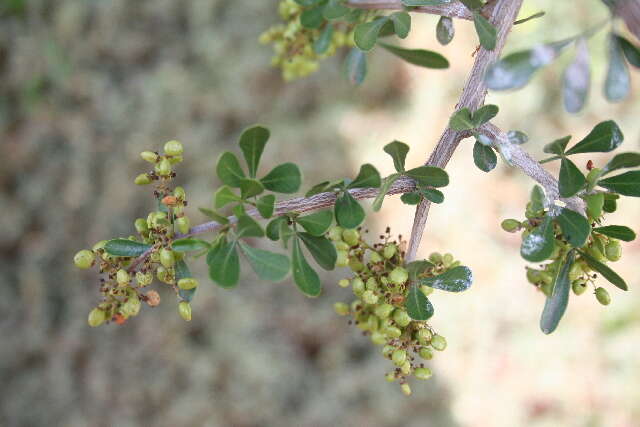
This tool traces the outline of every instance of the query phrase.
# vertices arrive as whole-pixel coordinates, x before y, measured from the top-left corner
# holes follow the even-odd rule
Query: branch
[[[434,6],[423,6],[412,8],[411,12],[425,13],[469,20],[473,20],[473,15],[460,1],[455,1],[451,3]],[[404,10],[405,7],[400,0],[348,0],[345,5],[352,8],[366,9],[387,10]],[[494,6],[489,4],[483,11],[489,13]]]
[[[491,13],[490,20],[497,28],[497,42],[494,50],[489,51],[481,47],[477,54],[476,58],[457,107],[459,109],[468,108],[473,112],[483,104],[487,90],[484,80],[485,72],[489,65],[498,59],[505,44],[507,36],[517,16],[523,0],[496,0],[495,5]],[[450,159],[465,134],[454,131],[447,127],[426,164],[444,168]],[[409,262],[415,258],[423,234],[431,203],[425,199],[417,207],[406,258]]]

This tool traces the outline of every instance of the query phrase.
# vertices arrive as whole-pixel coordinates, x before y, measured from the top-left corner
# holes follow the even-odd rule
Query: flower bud
[[[344,288],[348,287],[350,283],[348,279],[341,279],[340,281],[339,279],[338,285],[343,288]]]
[[[605,306],[610,304],[611,300],[610,296],[606,289],[605,289],[601,287],[597,287],[595,291],[596,298],[600,304],[605,305]]]
[[[138,271],[135,276],[138,286],[143,287],[148,286],[153,280],[153,276],[151,272],[148,272],[144,273],[140,271]]]
[[[149,175],[145,173],[141,174],[140,174],[135,178],[134,183],[137,185],[146,185],[151,184],[152,181]]]
[[[445,268],[450,268],[454,261],[455,261],[452,254],[448,253],[443,256],[443,264]]]
[[[420,357],[426,360],[431,360],[433,357],[433,353],[431,349],[427,347],[422,347],[419,351],[418,353]]]
[[[351,246],[356,246],[359,242],[360,235],[358,231],[355,229],[347,229],[342,232],[342,240]]]
[[[130,277],[129,273],[125,270],[123,269],[119,269],[116,274],[116,280],[119,286],[123,287],[128,285],[130,281]]]
[[[80,251],[75,254],[74,259],[74,263],[77,268],[83,269],[87,269],[93,266],[95,260],[95,256],[93,252],[85,249]]]
[[[521,222],[515,219],[505,219],[501,224],[502,229],[507,232],[513,233],[519,230],[521,226]]]
[[[177,140],[173,140],[165,143],[164,147],[164,151],[166,155],[173,156],[178,156],[182,154],[183,152],[183,148],[182,144],[178,141]]]
[[[622,248],[620,242],[612,239],[606,246],[605,253],[606,258],[610,261],[614,262],[618,261],[621,257]]]
[[[393,269],[389,275],[389,278],[391,282],[398,285],[403,284],[408,280],[408,274],[407,270],[401,267],[397,267]]]
[[[447,347],[447,343],[445,338],[444,337],[437,334],[432,337],[431,341],[431,345],[435,350],[439,351],[443,351]]]
[[[172,172],[172,168],[171,164],[168,159],[164,158],[157,164],[156,172],[157,170],[158,175],[163,176],[165,177],[170,175]]]
[[[430,330],[426,328],[424,328],[417,331],[417,338],[420,344],[426,345],[427,344],[432,340],[433,336]]]
[[[158,161],[159,157],[155,152],[149,151],[144,151],[139,154],[142,158],[142,159],[150,163],[155,163]]]
[[[383,255],[385,259],[391,259],[397,252],[397,248],[395,244],[388,244],[384,247],[383,251]]]
[[[336,266],[339,267],[345,267],[349,265],[349,259],[348,252],[339,250],[337,252]]]
[[[340,302],[338,302],[334,304],[334,309],[337,314],[341,316],[349,315],[350,311],[349,307],[347,304]]]
[[[189,232],[190,226],[190,221],[188,217],[184,216],[177,218],[175,222],[179,232],[183,234],[187,234]]]
[[[372,291],[368,290],[363,292],[362,296],[362,300],[367,304],[368,304],[372,305],[377,303],[379,299],[379,297]]]
[[[416,368],[414,374],[416,378],[421,380],[425,380],[429,379],[432,375],[432,374],[431,370],[427,368],[422,367],[420,368]]]
[[[401,385],[401,390],[404,395],[409,396],[412,394],[411,388],[410,387],[408,383],[405,383]]]
[[[160,263],[166,268],[170,268],[171,266],[172,268],[175,263],[175,257],[173,251],[165,248],[160,249]]]
[[[342,235],[343,231],[342,227],[338,226],[334,226],[329,229],[328,234],[329,238],[333,241],[337,242],[342,240]]]
[[[149,306],[154,307],[159,305],[160,303],[160,297],[157,291],[153,290],[151,290],[146,293],[146,301]]]
[[[185,301],[181,301],[178,306],[178,310],[181,317],[186,321],[191,321],[192,317],[192,310],[190,305],[189,302]]]
[[[407,359],[407,354],[405,350],[403,349],[396,349],[392,354],[392,360],[395,365],[399,367],[402,366]]]
[[[394,312],[393,319],[396,323],[396,324],[402,328],[406,327],[411,322],[411,318],[407,313],[406,311],[399,309]]]
[[[104,310],[98,308],[94,308],[89,314],[88,319],[88,324],[92,327],[96,327],[101,325],[106,319],[106,314]]]
[[[384,303],[377,306],[374,311],[376,315],[377,316],[382,319],[385,319],[389,317],[392,312],[393,312],[394,308],[391,304],[385,303]]]
[[[196,288],[199,284],[199,282],[194,278],[183,278],[178,281],[178,286],[179,288],[184,290],[188,290]]]

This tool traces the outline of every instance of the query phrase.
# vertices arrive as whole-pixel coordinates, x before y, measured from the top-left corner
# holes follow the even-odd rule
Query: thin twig
[[[490,19],[497,29],[497,41],[494,50],[489,51],[481,47],[477,54],[476,58],[457,107],[459,109],[468,108],[473,112],[484,103],[487,87],[484,81],[485,72],[490,65],[498,59],[505,44],[507,36],[517,16],[523,0],[496,0]],[[426,164],[444,168],[456,149],[464,134],[453,130],[447,127]],[[431,203],[425,199],[417,207],[406,257],[409,262],[415,258],[423,234]]]
[[[472,20],[473,16],[469,10],[463,4],[458,1],[452,1],[451,3],[434,6],[423,6],[412,8],[411,11],[416,12],[438,15],[461,19]],[[353,8],[383,10],[404,10],[405,7],[400,0],[347,0],[346,5]],[[492,8],[491,4],[482,11],[488,13]]]

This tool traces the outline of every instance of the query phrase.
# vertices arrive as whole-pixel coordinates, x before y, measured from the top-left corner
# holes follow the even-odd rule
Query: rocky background
[[[273,137],[264,156],[264,168],[286,160],[298,162],[305,173],[305,189],[320,180],[353,175],[361,163],[374,162],[385,174],[393,169],[381,146],[395,138],[411,144],[410,165],[422,163],[451,115],[477,43],[470,23],[459,23],[457,40],[443,49],[434,41],[435,18],[418,16],[406,45],[441,50],[453,63],[449,71],[424,70],[401,64],[382,51],[374,53],[368,82],[354,89],[341,76],[338,59],[326,61],[318,75],[286,85],[269,65],[270,50],[256,42],[259,34],[277,20],[276,1],[174,0],[5,0],[0,3],[0,309],[0,426],[551,426],[634,426],[640,417],[640,333],[637,267],[640,245],[628,243],[618,269],[628,280],[631,291],[625,294],[612,289],[613,303],[604,310],[588,295],[573,299],[564,322],[554,336],[542,336],[537,325],[544,298],[524,281],[524,263],[518,256],[519,238],[499,231],[500,219],[521,215],[532,183],[504,165],[488,176],[473,167],[470,144],[462,144],[449,168],[452,181],[445,204],[433,210],[422,252],[449,251],[475,270],[476,284],[466,295],[435,295],[434,326],[449,339],[449,348],[433,360],[433,381],[414,385],[414,396],[407,398],[382,378],[389,364],[358,332],[332,313],[332,303],[350,296],[335,285],[342,272],[325,275],[325,293],[316,301],[303,297],[291,282],[261,283],[248,269],[239,288],[227,292],[206,281],[204,261],[193,268],[204,284],[193,303],[194,321],[182,322],[169,292],[161,293],[164,303],[121,327],[88,328],[85,317],[97,298],[95,274],[75,271],[71,259],[76,251],[101,239],[131,234],[133,220],[152,208],[149,193],[131,182],[144,166],[136,154],[174,138],[183,141],[187,152],[178,177],[190,197],[193,220],[205,221],[194,206],[207,206],[218,183],[213,170],[218,153],[233,149],[243,128],[258,121],[271,128]],[[587,110],[576,117],[562,112],[558,80],[571,52],[520,92],[488,96],[502,108],[497,123],[507,129],[520,129],[531,135],[530,151],[540,157],[543,143],[572,132],[579,139],[598,121],[614,118],[626,133],[626,150],[639,150],[638,96],[614,106],[605,103],[595,82]],[[523,15],[545,9],[547,17],[517,27],[507,51],[569,36],[606,17],[606,9],[595,0],[580,8],[547,0],[526,3]],[[408,234],[413,210],[393,200],[367,224],[375,234],[389,224],[395,232]],[[638,225],[638,200],[627,200],[612,221]],[[603,33],[592,40],[595,81],[603,80]]]

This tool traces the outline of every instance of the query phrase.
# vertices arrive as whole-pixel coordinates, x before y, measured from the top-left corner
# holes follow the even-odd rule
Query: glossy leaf
[[[498,114],[499,110],[498,106],[489,104],[480,108],[473,113],[472,118],[474,128],[477,128],[488,122],[494,118]]]
[[[612,33],[609,38],[608,49],[608,65],[604,88],[605,97],[611,102],[618,102],[627,97],[630,91],[630,76],[627,64],[624,59],[623,52],[620,43]]]
[[[557,272],[554,278],[552,295],[546,299],[540,322],[540,327],[543,333],[548,334],[552,333],[557,327],[566,310],[568,303],[571,284],[569,278],[569,273],[574,262],[575,256],[574,251],[570,251],[567,256],[562,267]]]
[[[419,276],[435,266],[434,264],[426,260],[419,260],[408,263],[405,267],[408,272],[409,276],[409,280],[413,282],[414,281],[419,278]]]
[[[401,195],[401,200],[404,204],[411,205],[415,205],[419,204],[421,200],[421,196],[419,193],[415,192],[408,192],[410,193],[405,193]]]
[[[624,137],[619,127],[615,122],[610,120],[597,124],[587,136],[570,149],[566,151],[567,155],[582,153],[609,152],[617,148],[623,142]]]
[[[563,95],[564,105],[567,112],[574,113],[581,111],[585,104],[589,92],[591,75],[590,68],[590,62],[587,41],[581,38],[576,45],[576,56],[574,60],[565,70],[563,77]]]
[[[263,280],[272,281],[280,281],[284,279],[289,271],[290,267],[289,260],[287,256],[252,247],[241,241],[239,243],[241,249],[247,260],[258,277]]]
[[[216,170],[219,179],[225,184],[231,187],[240,187],[241,180],[246,177],[235,154],[228,152],[223,152],[217,163]]]
[[[288,218],[285,216],[279,216],[270,221],[267,225],[266,230],[266,236],[271,240],[276,241],[280,239],[281,225],[283,223],[287,224]]]
[[[331,44],[334,32],[334,28],[332,24],[327,24],[322,32],[313,45],[314,51],[317,55],[322,55],[327,51]]]
[[[328,210],[324,210],[308,215],[299,217],[296,219],[297,223],[301,225],[307,232],[315,236],[321,236],[328,230],[331,225],[333,221],[333,213]]]
[[[325,270],[334,270],[337,257],[337,253],[334,244],[323,236],[315,236],[309,233],[301,232],[298,235],[317,263]]]
[[[527,142],[528,142],[529,138],[524,132],[516,130],[512,130],[507,133],[507,136],[510,143],[518,145],[521,145]]]
[[[403,11],[404,12],[395,12],[390,15],[390,20],[393,22],[395,34],[399,37],[403,39],[407,37],[410,31],[411,27],[411,18],[408,13]]]
[[[302,12],[300,16],[300,22],[303,27],[311,29],[316,29],[320,27],[324,19],[323,12],[325,6],[318,6],[313,8],[307,9]]]
[[[397,172],[405,172],[405,163],[407,155],[410,149],[408,145],[402,142],[398,141],[394,141],[388,144],[384,147],[384,151],[391,156],[393,160],[394,166]]]
[[[365,52],[355,47],[350,50],[350,51],[345,60],[344,65],[345,74],[349,82],[355,85],[359,85],[364,82],[367,72],[367,61]]]
[[[634,197],[640,197],[640,171],[630,171],[625,173],[607,178],[598,181],[598,185],[605,188],[622,195]]]
[[[436,29],[436,37],[439,43],[443,45],[447,45],[453,40],[455,33],[455,29],[454,24],[452,18],[444,16],[441,16],[438,22]]]
[[[443,202],[444,200],[444,194],[440,191],[435,189],[431,189],[427,188],[428,189],[421,189],[420,191],[423,196],[424,197],[428,200],[434,203],[439,204]]]
[[[381,29],[387,22],[389,18],[387,17],[381,17],[369,22],[359,24],[355,27],[354,36],[354,40],[357,47],[363,51],[369,51],[375,46]]]
[[[254,219],[247,215],[243,215],[238,218],[236,229],[238,238],[247,237],[264,237],[264,232],[261,226]]]
[[[561,197],[568,198],[573,196],[583,189],[587,182],[585,177],[576,165],[570,160],[564,157],[561,162],[561,166],[559,178],[559,192]]]
[[[450,119],[449,123],[449,127],[453,130],[458,131],[462,131],[469,130],[474,128],[474,124],[471,113],[469,109],[465,107],[455,112]]]
[[[495,168],[497,164],[497,156],[492,148],[484,145],[478,142],[475,142],[473,150],[473,157],[475,165],[481,170],[485,172],[489,172]]]
[[[210,218],[220,223],[221,224],[228,224],[229,222],[228,218],[224,216],[213,210],[199,207],[198,209],[201,213]]]
[[[586,243],[588,238],[591,233],[591,225],[587,218],[576,212],[567,208],[562,208],[556,219],[562,231],[563,236],[568,241],[570,245],[576,248],[583,247]]]
[[[369,164],[365,164],[361,166],[358,176],[346,187],[349,188],[379,188],[381,184],[381,178],[379,173],[373,165]]]
[[[611,159],[605,166],[602,170],[601,177],[613,171],[625,168],[631,168],[640,166],[640,153],[628,152],[618,154]]]
[[[620,276],[614,271],[604,264],[600,262],[588,254],[584,252],[580,251],[580,255],[587,263],[592,269],[599,273],[607,280],[614,285],[622,290],[627,291],[628,287],[624,279]]]
[[[264,187],[268,190],[275,192],[288,194],[297,192],[299,190],[301,183],[301,174],[298,166],[292,163],[284,163],[276,167],[260,180]]]
[[[221,187],[215,192],[214,197],[214,208],[218,209],[222,208],[228,204],[236,202],[242,199],[232,191],[227,185]]]
[[[531,207],[532,212],[538,212],[544,210],[546,197],[543,189],[539,185],[535,185],[532,190],[530,195]]]
[[[440,54],[436,52],[422,49],[408,49],[381,42],[377,43],[386,50],[398,57],[411,64],[427,68],[438,69],[448,68],[449,64],[448,60]]]
[[[398,174],[393,174],[386,177],[382,180],[382,184],[378,193],[376,197],[373,202],[372,207],[375,212],[378,212],[381,208],[385,197],[387,193],[390,189],[394,182],[401,177],[401,173],[396,173]]]
[[[343,0],[330,0],[325,7],[323,13],[324,18],[328,20],[335,20],[343,17],[349,13],[350,9],[343,5]]]
[[[406,171],[406,175],[414,179],[420,186],[429,187],[429,186],[438,188],[447,186],[449,183],[449,178],[447,173],[443,169],[432,166],[423,166]]]
[[[469,10],[474,11],[481,9],[484,5],[483,1],[481,0],[460,0],[460,2],[466,6]]]
[[[256,208],[257,208],[261,216],[266,219],[270,218],[272,216],[275,209],[275,203],[276,199],[274,195],[270,194],[259,198],[256,204]]]
[[[192,238],[186,238],[173,241],[172,245],[172,249],[177,252],[181,252],[198,251],[210,248],[210,244],[204,240]]]
[[[254,126],[244,131],[240,138],[239,144],[248,167],[249,175],[251,178],[255,178],[261,157],[265,146],[270,137],[270,133],[269,130],[261,126]]]
[[[480,41],[480,45],[487,50],[492,50],[495,48],[497,39],[497,31],[495,26],[490,23],[487,19],[478,12],[474,12],[473,17],[474,25]]]
[[[239,279],[240,269],[239,258],[236,247],[236,242],[228,242],[223,238],[211,249],[207,255],[207,263],[209,267],[209,277],[220,286],[224,288],[231,288],[237,285]]]
[[[420,285],[425,285],[437,289],[449,292],[461,292],[466,290],[472,285],[473,277],[471,270],[465,266],[458,266],[434,277],[422,278],[416,280],[416,283]]]
[[[532,54],[532,50],[526,50],[513,53],[508,55],[489,67],[485,76],[485,81],[489,89],[496,90],[503,90],[518,89],[524,87],[530,80],[534,74],[540,67],[531,63]]]
[[[563,155],[566,149],[566,147],[571,138],[571,135],[561,138],[556,140],[544,146],[543,151],[546,153],[558,155]]]
[[[633,241],[636,237],[636,233],[631,229],[629,227],[616,225],[609,225],[611,226],[596,227],[593,231],[607,236],[612,238],[621,240],[627,242]]]
[[[136,257],[142,255],[146,251],[151,248],[151,245],[127,239],[114,239],[107,242],[104,247],[105,252],[109,254],[114,256],[131,257]]]
[[[433,316],[434,312],[433,306],[429,300],[415,283],[410,287],[405,304],[405,308],[409,316],[414,320],[423,321],[427,320]]]
[[[365,218],[365,211],[355,198],[347,191],[345,191],[337,197],[335,205],[335,215],[337,224],[345,228],[355,228],[363,222]]]
[[[264,187],[260,181],[253,179],[242,179],[240,183],[241,197],[246,200],[247,199],[258,195],[264,192]]]
[[[520,252],[522,257],[526,260],[532,262],[542,262],[549,258],[553,252],[555,244],[554,239],[553,223],[551,216],[547,215],[539,226],[534,230],[523,240]]]
[[[316,297],[320,295],[321,291],[321,283],[317,273],[307,262],[301,250],[299,241],[296,237],[293,241],[292,250],[292,256],[291,261],[294,281],[300,290],[306,295],[312,297]]]
[[[635,67],[640,68],[640,47],[636,46],[620,35],[616,35],[617,42],[621,48],[624,55],[629,63]]]

